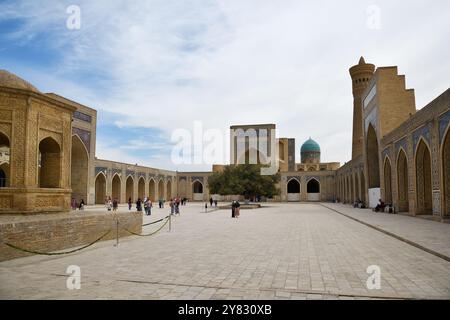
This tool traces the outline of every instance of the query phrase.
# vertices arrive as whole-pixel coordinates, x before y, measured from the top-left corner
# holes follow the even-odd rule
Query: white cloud
[[[446,1],[410,1],[406,7],[403,3],[384,0],[376,1],[322,1],[305,3],[300,1],[112,1],[78,1],[82,11],[82,28],[78,33],[65,29],[65,7],[49,2],[47,6],[26,0],[0,14],[0,19],[4,16],[25,16],[29,24],[15,37],[23,41],[33,41],[35,35],[51,30],[55,47],[70,47],[54,78],[64,78],[80,71],[93,70],[112,80],[106,94],[96,92],[96,88],[77,82],[78,93],[85,92],[85,96],[75,97],[70,86],[55,86],[63,95],[68,94],[79,102],[88,101],[93,107],[120,114],[124,118],[116,123],[121,125],[160,128],[166,133],[165,140],[170,139],[171,132],[178,128],[192,129],[193,121],[201,119],[205,128],[217,128],[226,132],[230,124],[276,123],[281,136],[296,137],[297,153],[302,142],[311,136],[321,144],[323,161],[348,161],[351,155],[352,107],[351,84],[347,69],[358,62],[360,55],[376,65],[399,65],[399,72],[406,74],[408,87],[416,88],[417,108],[422,107],[448,87],[450,66],[448,39],[450,2]],[[372,30],[366,27],[367,7],[374,4],[380,7],[381,30]],[[113,156],[110,150],[98,147],[98,155],[103,158]],[[42,82],[48,82],[48,76],[42,75]],[[160,161],[165,168],[169,159]],[[35,80],[39,86],[39,76]]]

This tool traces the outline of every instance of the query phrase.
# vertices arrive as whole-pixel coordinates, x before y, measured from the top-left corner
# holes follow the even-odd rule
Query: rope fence
[[[50,255],[48,256],[57,255],[61,255],[73,253],[87,248],[98,242],[108,235],[111,231],[110,229],[109,231],[104,234],[100,237],[94,241],[82,247],[73,250],[62,252],[50,252],[48,253],[37,251],[25,249],[9,243],[3,243],[6,245],[17,250],[29,253],[40,255]]]
[[[7,242],[4,242],[5,245],[16,250],[28,253],[39,255],[49,255],[47,256],[62,255],[69,254],[80,251],[89,247],[100,241],[104,238],[111,233],[112,229],[111,229],[92,242],[79,248],[67,251],[61,252],[44,252],[27,249]],[[150,233],[146,234],[139,234],[132,231],[126,228],[121,227],[121,229],[133,235],[144,237],[151,236],[157,233],[162,230],[167,223],[169,223],[169,232],[171,229],[171,214],[161,219],[148,223],[142,225],[142,227],[155,224],[160,222],[166,220],[158,229]],[[117,240],[116,246],[118,245],[119,233],[119,227],[120,223],[118,217],[116,217],[117,230],[116,233],[116,242]]]

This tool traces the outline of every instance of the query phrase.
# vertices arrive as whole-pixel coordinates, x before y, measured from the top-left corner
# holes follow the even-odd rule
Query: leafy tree
[[[229,195],[242,195],[246,198],[257,196],[273,197],[275,195],[279,194],[279,190],[276,185],[279,182],[280,178],[279,174],[273,175],[261,175],[260,170],[262,165],[248,164],[242,164],[238,165],[226,166],[223,172],[215,172],[208,178],[208,182],[210,193],[214,194]]]

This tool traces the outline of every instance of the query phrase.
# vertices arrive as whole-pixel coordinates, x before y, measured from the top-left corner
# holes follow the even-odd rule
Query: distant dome
[[[301,163],[320,163],[320,153],[321,153],[319,144],[310,138],[301,146]]]
[[[39,90],[28,82],[17,76],[5,70],[0,70],[0,86],[17,89],[27,90],[39,93]]]
[[[319,144],[310,138],[305,142],[304,142],[302,146],[301,147],[301,152],[320,152],[320,148]]]

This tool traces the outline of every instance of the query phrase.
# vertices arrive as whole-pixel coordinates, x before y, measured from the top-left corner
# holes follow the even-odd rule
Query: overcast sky
[[[204,129],[220,129],[227,141],[229,126],[233,124],[276,123],[279,137],[296,138],[296,161],[300,161],[300,145],[310,136],[321,145],[323,161],[338,161],[342,164],[351,158],[352,104],[351,83],[347,68],[357,63],[361,55],[369,62],[379,66],[398,65],[400,74],[405,74],[407,87],[415,89],[417,109],[421,108],[450,86],[450,1],[291,1],[285,0],[167,1],[117,1],[107,0],[85,1],[0,1],[0,69],[6,69],[29,81],[43,92],[54,92],[98,110],[97,141],[97,157],[170,169],[187,170],[210,170],[210,164],[178,165],[171,162],[172,134],[176,129],[192,130],[195,120],[201,121]],[[66,9],[71,5],[78,5],[81,11],[81,29],[68,29],[66,20],[72,16]],[[223,163],[228,161],[228,148],[226,144]]]

